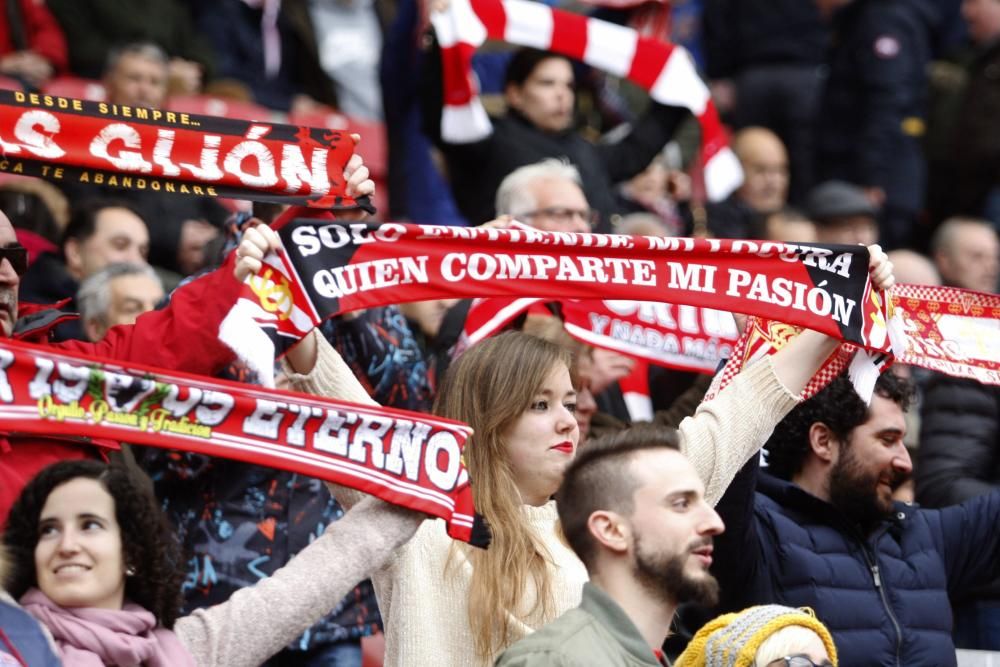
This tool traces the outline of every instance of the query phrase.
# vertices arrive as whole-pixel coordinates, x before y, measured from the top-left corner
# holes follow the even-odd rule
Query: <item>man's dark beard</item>
[[[849,442],[842,446],[840,458],[831,470],[829,482],[829,495],[831,504],[837,508],[851,521],[858,524],[866,533],[874,528],[877,524],[891,515],[893,507],[891,499],[887,505],[878,495],[878,481],[884,474],[879,471],[866,471],[853,452]],[[907,473],[893,469],[888,480],[893,492],[909,478]]]
[[[666,555],[654,552],[648,554],[642,547],[641,540],[636,536],[634,547],[636,555],[633,569],[634,575],[646,591],[656,595],[663,603],[677,605],[690,602],[713,607],[718,602],[719,590],[718,582],[706,571],[703,577],[696,578],[690,577],[685,571],[685,565],[691,554],[690,549],[698,546],[691,546],[680,553]]]

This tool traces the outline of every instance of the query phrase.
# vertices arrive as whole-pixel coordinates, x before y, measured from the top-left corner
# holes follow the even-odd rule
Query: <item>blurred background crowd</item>
[[[711,90],[744,173],[743,184],[723,201],[707,201],[698,154],[699,126],[688,113],[654,103],[634,84],[552,54],[488,44],[472,61],[495,132],[473,145],[443,141],[440,54],[425,1],[406,0],[6,0],[0,22],[0,87],[121,104],[346,130],[361,134],[359,149],[376,183],[377,219],[472,226],[506,215],[547,230],[881,245],[890,252],[899,282],[998,292],[1000,259],[1000,0],[675,0],[566,2],[557,6],[635,28],[643,34],[686,46]],[[270,220],[274,207],[21,177],[0,172],[0,205],[31,254],[20,284],[20,299],[81,313],[80,319],[57,324],[54,338],[99,341],[109,329],[152,309],[181,281],[215,264],[236,243],[249,216]],[[149,450],[136,454],[190,554],[184,586],[187,610],[215,603],[270,574],[313,540],[344,511],[317,480],[206,457]],[[917,407],[909,411],[906,443],[916,481],[896,489],[897,497],[938,508],[990,492],[1000,483],[1000,391],[974,382],[905,369],[918,386]],[[323,324],[323,332],[376,400],[387,406],[429,411],[469,305],[439,301],[379,308]],[[581,438],[630,423],[692,413],[706,379],[572,343],[547,317],[529,315],[523,326],[574,348]],[[382,624],[371,584],[366,582],[269,665],[361,664],[361,638],[378,632]],[[1000,580],[957,603],[960,647],[1000,649]],[[236,364],[226,376],[252,382],[252,372]]]

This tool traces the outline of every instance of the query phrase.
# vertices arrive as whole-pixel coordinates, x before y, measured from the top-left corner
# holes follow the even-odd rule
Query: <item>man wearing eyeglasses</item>
[[[581,178],[577,168],[559,159],[550,158],[518,169],[504,178],[497,191],[495,205],[498,215],[507,215],[543,231],[587,233],[593,231],[599,220],[597,212],[591,209],[581,186]]]

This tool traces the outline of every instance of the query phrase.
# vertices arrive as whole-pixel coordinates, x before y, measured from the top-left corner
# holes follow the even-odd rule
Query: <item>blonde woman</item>
[[[554,500],[550,500],[578,446],[579,430],[573,415],[576,397],[570,378],[567,354],[556,345],[521,333],[509,333],[475,344],[452,365],[438,395],[437,414],[469,423],[475,431],[464,450],[477,506],[494,534],[490,549],[483,551],[451,541],[441,520],[425,521],[410,542],[397,551],[387,566],[372,576],[386,628],[386,666],[449,666],[490,665],[506,647],[579,603],[587,572],[560,537]],[[776,423],[793,408],[802,389],[838,343],[808,330],[777,354],[745,369],[728,387],[679,426],[681,446],[705,483],[707,500],[714,505],[742,465],[761,448]],[[298,390],[364,404],[373,403],[339,355],[319,337],[309,336],[288,355],[293,386]],[[250,270],[278,240],[270,229],[258,228],[244,238],[240,253]],[[891,266],[877,247],[873,247],[872,276],[884,288],[892,284]],[[363,498],[363,493],[333,488],[338,500],[348,507]]]

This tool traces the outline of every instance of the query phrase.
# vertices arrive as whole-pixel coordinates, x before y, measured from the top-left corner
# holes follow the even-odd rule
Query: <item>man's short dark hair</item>
[[[523,48],[516,51],[506,70],[504,86],[514,85],[522,86],[541,62],[554,58],[571,62],[568,58],[559,54],[532,48]]]
[[[109,208],[123,208],[133,213],[145,223],[145,219],[138,209],[128,201],[110,198],[97,198],[84,201],[74,208],[69,221],[63,232],[59,247],[63,248],[71,238],[81,242],[91,237],[96,231],[96,221],[100,212]]]
[[[594,511],[603,510],[613,511],[630,516],[634,510],[633,498],[638,482],[629,470],[629,463],[637,452],[655,449],[668,449],[679,450],[679,439],[676,429],[648,424],[638,424],[623,431],[599,438],[583,447],[575,460],[567,469],[561,486],[556,495],[558,512],[562,529],[570,546],[585,565],[589,568],[594,558],[596,545],[587,525],[590,516]]]
[[[847,443],[851,432],[869,418],[869,409],[858,395],[845,372],[837,377],[827,386],[811,398],[794,408],[775,428],[770,438],[765,445],[769,472],[782,479],[789,480],[800,471],[810,450],[809,431],[812,425],[817,422],[825,424],[840,442]],[[882,374],[875,385],[875,394],[897,403],[904,411],[908,410],[913,398],[914,390],[911,382],[890,371]]]

